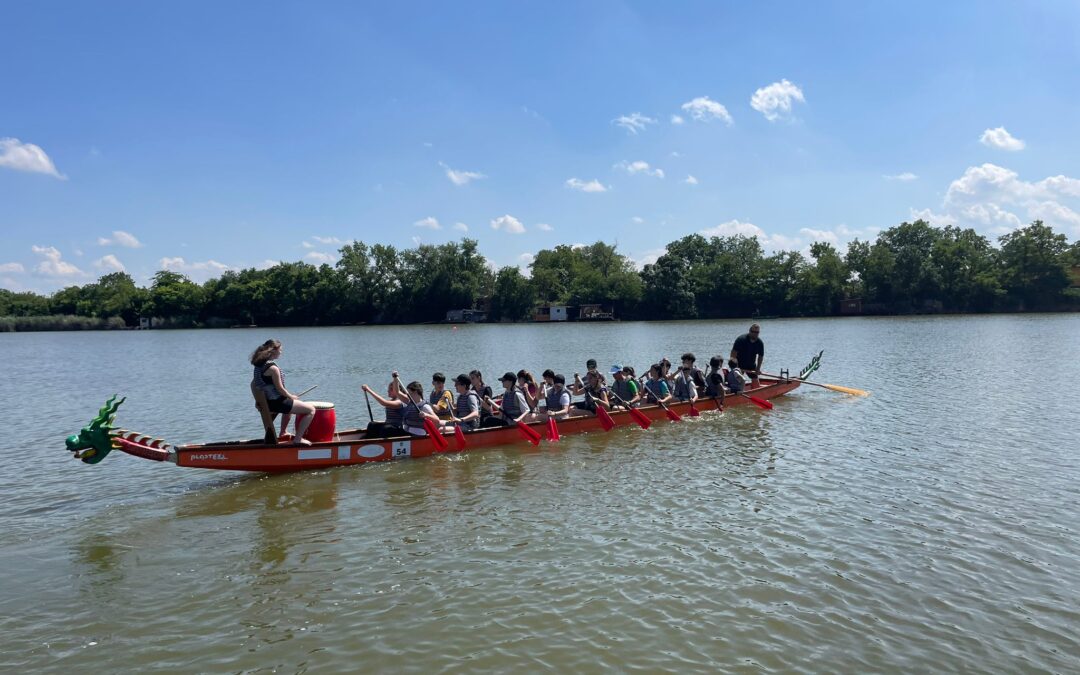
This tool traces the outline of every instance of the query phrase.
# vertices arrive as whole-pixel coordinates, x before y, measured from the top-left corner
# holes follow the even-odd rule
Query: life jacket
[[[466,416],[475,410],[480,410],[479,396],[471,389],[464,394],[458,397],[456,402],[455,415],[460,418]],[[460,423],[464,430],[473,430],[476,426],[479,420],[474,419]]]
[[[673,395],[676,399],[683,400],[689,400],[696,395],[695,387],[692,378],[688,379],[681,374],[675,379]]]
[[[525,412],[525,407],[527,407],[527,403],[523,407],[524,396],[515,385],[508,391],[504,393],[501,404],[501,408],[506,418],[517,418]],[[521,401],[517,398],[521,395]]]
[[[423,429],[423,417],[420,413],[422,408],[410,400],[404,408],[404,422],[406,427],[410,427],[416,429]],[[434,413],[430,405],[426,403],[422,405],[426,412]]]
[[[547,394],[545,398],[545,403],[548,411],[561,410],[570,404],[570,393],[564,388],[559,389],[552,387]]]
[[[613,382],[612,389],[615,395],[624,400],[627,401],[631,400],[636,394],[636,389],[632,380],[624,377],[621,381],[617,379]]]
[[[667,395],[667,386],[663,379],[647,380],[645,386],[645,388],[648,400],[652,403],[656,403]]]
[[[398,406],[396,407],[390,407],[386,408],[384,425],[399,428],[403,427],[404,419],[404,406]]]
[[[275,386],[271,377],[265,373],[271,367],[277,364],[272,361],[268,361],[260,365],[254,366],[254,370],[252,384],[258,389],[262,391],[268,401],[272,400],[276,400],[284,398]]]
[[[742,377],[741,371],[737,368],[727,371],[725,378],[726,384],[731,391],[735,393],[741,392],[745,387],[745,383]]]

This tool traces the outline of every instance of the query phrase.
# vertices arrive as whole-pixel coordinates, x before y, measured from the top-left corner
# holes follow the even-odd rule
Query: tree
[[[941,231],[941,235],[933,245],[932,258],[941,287],[941,299],[946,309],[958,311],[987,311],[993,308],[1003,294],[999,280],[997,253],[986,238],[969,229],[964,230],[949,225]]]
[[[1064,235],[1056,234],[1040,220],[1036,220],[1031,225],[1000,237],[1003,286],[1009,294],[1020,301],[1022,309],[1031,309],[1050,306],[1060,300],[1062,293],[1069,285],[1068,257],[1069,247],[1067,239]]]
[[[160,270],[154,276],[144,312],[154,316],[181,322],[193,322],[203,308],[205,294],[202,288],[181,274],[166,270]]]
[[[824,242],[816,242],[811,245],[811,256],[815,261],[815,265],[806,265],[799,270],[791,295],[795,311],[800,314],[821,315],[833,314],[843,295],[849,272],[842,258],[831,244]]]
[[[535,292],[529,280],[525,278],[517,267],[507,266],[500,269],[495,277],[492,301],[491,318],[495,320],[505,320],[516,321],[527,317],[532,308],[535,301]]]

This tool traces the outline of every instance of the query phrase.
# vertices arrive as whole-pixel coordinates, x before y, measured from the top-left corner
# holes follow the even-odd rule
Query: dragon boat
[[[114,449],[140,458],[194,468],[262,472],[291,472],[411,458],[422,458],[445,452],[458,452],[530,441],[536,445],[546,429],[548,442],[555,441],[562,435],[614,430],[620,427],[649,429],[653,422],[745,405],[771,406],[767,401],[797,389],[818,366],[821,353],[797,377],[761,376],[759,385],[740,395],[728,393],[721,404],[718,398],[699,399],[697,403],[677,402],[666,405],[645,405],[631,409],[618,408],[607,414],[578,416],[559,419],[555,429],[550,429],[547,422],[539,420],[508,427],[483,428],[463,433],[448,428],[441,437],[413,436],[368,438],[364,429],[336,431],[326,440],[306,445],[293,442],[266,443],[265,439],[224,441],[173,446],[161,439],[114,426],[117,409],[126,400],[113,395],[89,425],[66,439],[66,448],[86,464],[98,464]]]

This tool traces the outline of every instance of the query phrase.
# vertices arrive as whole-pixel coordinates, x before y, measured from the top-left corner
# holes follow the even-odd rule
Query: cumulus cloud
[[[331,265],[337,262],[337,255],[315,251],[312,251],[304,256],[304,260],[316,265],[327,264]]]
[[[711,100],[708,96],[701,96],[681,105],[681,109],[690,115],[690,117],[696,121],[707,122],[718,119],[723,121],[726,125],[731,126],[733,123],[733,119],[724,105]]]
[[[1060,175],[1048,177],[1038,181],[1024,181],[1017,172],[991,163],[977,166],[968,167],[962,175],[950,183],[943,202],[944,212],[936,213],[930,209],[911,209],[912,216],[928,220],[938,225],[951,224],[974,228],[989,234],[1004,234],[1037,219],[1056,229],[1070,231],[1080,236],[1080,179]]]
[[[469,229],[468,225],[462,222],[457,222],[452,226],[454,230],[462,231],[463,232],[467,232]]]
[[[686,179],[683,182],[690,185],[698,185],[699,183],[698,179],[692,175],[687,175]]]
[[[341,245],[345,243],[340,239],[336,237],[332,236],[313,236],[312,239],[321,244],[328,245]]]
[[[440,230],[442,227],[436,218],[429,216],[413,223],[414,227],[418,227],[433,230]]]
[[[796,237],[779,233],[770,234],[755,224],[734,219],[698,232],[705,236],[717,236],[721,237],[740,236],[756,238],[766,252],[791,251],[799,251],[808,256],[810,244],[818,241],[830,243],[839,250],[843,249],[847,242],[856,237],[870,238],[878,232],[877,228],[852,229],[842,225],[829,229],[801,228]]]
[[[1012,136],[1004,127],[999,127],[992,129],[989,128],[985,130],[980,138],[980,142],[984,145],[994,148],[1007,151],[1019,151],[1025,148],[1025,142]]]
[[[531,253],[523,253],[518,256],[517,262],[519,270],[524,274],[529,274],[529,267],[535,259],[535,255]]]
[[[507,214],[489,221],[492,229],[499,230],[513,234],[520,234],[525,232],[525,228],[521,221],[511,215]]]
[[[48,277],[61,278],[68,278],[85,276],[84,272],[77,267],[63,260],[59,250],[51,246],[45,247],[34,245],[32,251],[43,258],[34,268],[37,273]]]
[[[623,161],[616,164],[612,167],[623,170],[632,175],[640,173],[659,178],[664,178],[664,170],[657,168],[653,170],[647,162],[640,160],[631,162]]]
[[[565,186],[571,189],[591,193],[600,193],[605,192],[609,189],[595,179],[587,182],[575,177],[569,179],[565,182]]]
[[[108,254],[94,262],[94,266],[98,269],[105,272],[124,272],[126,267],[112,254]]]
[[[160,269],[174,272],[185,275],[193,281],[201,283],[213,276],[218,275],[233,268],[214,260],[210,260],[198,262],[188,262],[182,257],[164,257],[159,260]]]
[[[474,180],[483,179],[487,177],[484,173],[469,171],[462,171],[453,169],[441,162],[439,164],[444,170],[447,176],[451,182],[458,186],[463,186]]]
[[[640,224],[644,223],[644,218],[643,218],[639,216],[633,216],[630,220],[636,224]]]
[[[903,172],[903,173],[892,175],[882,175],[887,180],[893,181],[908,182],[916,180],[918,176],[911,172]]]
[[[130,248],[139,248],[144,245],[133,235],[124,231],[113,231],[111,238],[99,237],[97,241],[98,245],[103,246],[115,245]]]
[[[760,112],[771,122],[791,115],[794,102],[805,102],[804,94],[800,88],[786,79],[782,79],[765,87],[757,89],[751,99],[751,107]]]
[[[540,223],[535,226],[542,231],[551,231],[554,229],[550,224],[546,223]]]
[[[650,249],[638,254],[629,256],[636,269],[640,272],[647,264],[653,264],[663,255],[667,252],[666,246],[662,248]]]
[[[58,172],[53,162],[41,147],[30,143],[23,143],[18,139],[10,137],[0,138],[0,167],[26,172],[46,174],[62,180],[67,178]]]
[[[6,263],[0,264],[0,274],[18,273],[20,274],[25,272],[25,268],[21,263],[15,262]]]
[[[670,118],[670,123],[673,125],[680,125],[684,124],[685,120],[682,116],[676,114],[672,114]]]
[[[624,129],[631,135],[636,135],[640,132],[645,130],[647,125],[652,124],[656,124],[657,120],[644,115],[638,112],[634,112],[629,115],[624,115],[614,119],[612,123]]]
[[[306,249],[310,249],[315,248],[315,245],[305,240],[305,241],[302,242],[302,247]]]

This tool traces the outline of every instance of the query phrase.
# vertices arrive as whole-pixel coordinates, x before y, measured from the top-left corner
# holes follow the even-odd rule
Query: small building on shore
[[[456,310],[447,310],[445,322],[450,323],[478,323],[487,321],[488,315],[486,311],[475,309],[456,309]]]
[[[541,305],[534,310],[533,317],[533,322],[548,322],[567,321],[569,317],[568,306],[564,305]]]

